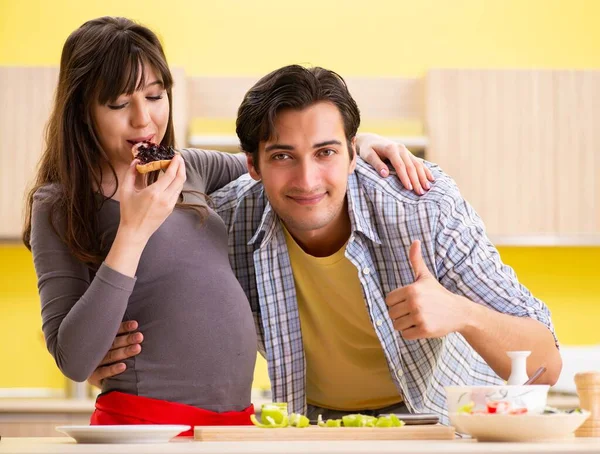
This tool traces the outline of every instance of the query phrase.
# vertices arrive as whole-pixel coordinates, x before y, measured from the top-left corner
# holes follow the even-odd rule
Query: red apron
[[[189,431],[184,432],[178,436],[193,436],[193,427],[209,425],[251,425],[250,415],[254,413],[254,408],[252,404],[242,411],[232,411],[219,413],[179,403],[137,396],[116,391],[112,391],[98,396],[95,405],[95,410],[91,417],[90,425],[120,425],[143,424],[174,424],[188,425],[192,427]]]

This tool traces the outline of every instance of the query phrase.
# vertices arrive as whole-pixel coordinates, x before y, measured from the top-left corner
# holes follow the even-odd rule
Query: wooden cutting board
[[[252,426],[196,426],[194,430],[194,439],[204,441],[297,441],[320,440],[443,440],[455,439],[455,431],[452,426],[434,425],[408,425],[396,428],[379,428],[363,427],[359,428],[345,427],[326,428],[314,426],[303,428],[283,428],[269,429]]]

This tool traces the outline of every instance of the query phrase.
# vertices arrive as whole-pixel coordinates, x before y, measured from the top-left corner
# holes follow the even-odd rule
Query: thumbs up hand
[[[421,242],[417,240],[410,245],[409,259],[415,278],[414,283],[391,291],[386,298],[386,304],[395,329],[401,332],[402,336],[408,340],[443,337],[451,332],[460,332],[465,326],[468,319],[470,305],[474,304],[467,299],[452,293],[443,287],[429,270],[421,254]]]
[[[409,261],[412,269],[415,276],[415,282],[426,279],[435,279],[427,267],[421,253],[421,243],[419,240],[415,240],[411,245],[409,252]]]

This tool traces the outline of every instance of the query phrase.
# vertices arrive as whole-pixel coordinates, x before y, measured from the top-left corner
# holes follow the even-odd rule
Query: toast
[[[136,170],[142,174],[158,170],[163,170],[167,169],[175,155],[175,150],[171,147],[167,147],[149,142],[144,142],[135,145],[132,150],[134,158],[139,160],[141,162],[136,165]]]

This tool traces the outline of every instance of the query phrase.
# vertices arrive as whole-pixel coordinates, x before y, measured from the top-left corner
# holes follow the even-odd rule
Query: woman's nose
[[[150,122],[150,112],[148,107],[145,103],[141,102],[139,103],[134,103],[132,113],[131,123],[134,128],[143,128],[147,126]]]

